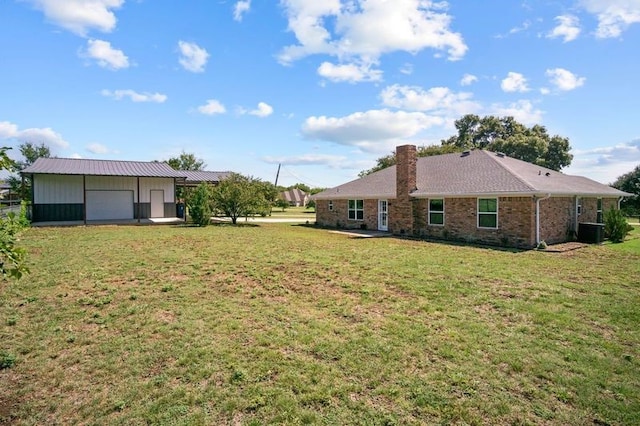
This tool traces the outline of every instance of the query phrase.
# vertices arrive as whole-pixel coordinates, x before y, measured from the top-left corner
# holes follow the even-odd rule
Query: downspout
[[[86,186],[86,175],[83,175],[83,201],[82,205],[83,213],[83,220],[85,227],[87,224],[87,215],[86,196],[86,191],[87,193]]]
[[[620,210],[621,208],[621,203],[624,197],[619,197],[618,200],[617,205],[617,209]]]
[[[540,244],[541,240],[540,239],[540,201],[548,199],[552,196],[551,195],[550,193],[545,196],[541,198],[536,198],[536,246]]]
[[[137,217],[137,221],[139,225],[141,222],[141,216],[140,195],[140,178],[138,175],[137,178]]]

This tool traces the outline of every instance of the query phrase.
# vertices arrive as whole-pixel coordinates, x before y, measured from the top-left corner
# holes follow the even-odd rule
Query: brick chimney
[[[416,174],[417,152],[415,145],[405,145],[396,147],[396,198],[391,206],[390,227],[392,232],[396,234],[413,234],[413,203],[410,195],[416,188]]]

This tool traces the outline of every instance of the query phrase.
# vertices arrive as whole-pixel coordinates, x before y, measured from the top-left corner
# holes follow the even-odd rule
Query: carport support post
[[[88,224],[87,223],[87,217],[86,198],[86,175],[83,175],[83,217],[84,225]]]
[[[142,222],[141,221],[140,216],[141,216],[140,211],[140,178],[138,175],[137,180],[137,215],[138,223]]]

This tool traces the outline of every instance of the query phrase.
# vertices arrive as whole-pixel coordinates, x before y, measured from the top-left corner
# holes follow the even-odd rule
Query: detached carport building
[[[84,221],[123,220],[176,217],[176,186],[184,183],[186,177],[184,172],[176,171],[164,162],[147,162],[52,158],[40,158],[21,172],[23,178],[30,178],[32,185],[32,222],[67,221]]]

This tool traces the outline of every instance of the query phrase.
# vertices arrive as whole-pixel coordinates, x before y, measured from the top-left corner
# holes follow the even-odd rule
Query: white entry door
[[[383,231],[388,231],[388,204],[387,200],[379,200],[378,207],[378,230]]]
[[[160,218],[164,217],[164,190],[150,190],[150,199],[151,207],[150,218]]]

